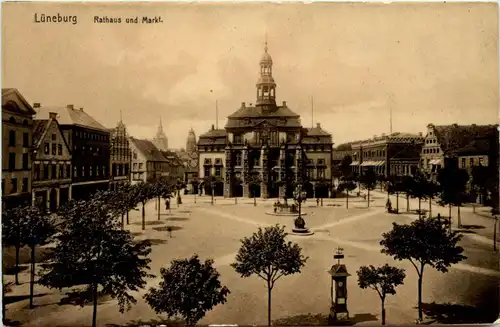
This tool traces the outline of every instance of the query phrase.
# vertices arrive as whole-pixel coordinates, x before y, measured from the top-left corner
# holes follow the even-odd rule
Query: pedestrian
[[[317,207],[319,207],[319,205],[320,199],[318,198],[316,198]]]
[[[170,199],[166,199],[165,203],[166,207],[166,210],[170,210]]]

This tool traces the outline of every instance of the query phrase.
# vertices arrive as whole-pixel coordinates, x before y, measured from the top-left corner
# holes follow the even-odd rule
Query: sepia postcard
[[[499,15],[497,3],[380,3],[134,2],[109,3],[11,2],[2,4],[2,317],[4,326],[62,327],[203,326],[328,326],[446,324],[492,324],[500,318],[499,165]]]

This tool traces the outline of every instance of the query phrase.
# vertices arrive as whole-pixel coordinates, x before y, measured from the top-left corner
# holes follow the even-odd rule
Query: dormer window
[[[211,158],[205,158],[204,163],[204,165],[212,165],[212,161]]]
[[[222,165],[222,159],[220,158],[216,158],[215,161],[215,165]]]

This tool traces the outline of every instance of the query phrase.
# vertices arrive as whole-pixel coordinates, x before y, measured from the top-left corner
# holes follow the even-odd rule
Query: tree
[[[451,228],[451,210],[452,206],[457,206],[458,210],[457,221],[459,229],[461,226],[460,208],[466,200],[466,188],[469,177],[467,171],[463,169],[452,167],[441,169],[438,173],[438,179],[441,189],[441,205],[449,205],[449,214],[450,230]]]
[[[197,322],[205,316],[206,312],[218,305],[226,302],[226,298],[230,291],[226,286],[222,286],[219,273],[213,266],[213,260],[206,260],[203,264],[199,259],[197,254],[188,259],[178,260],[173,260],[169,269],[161,268],[162,281],[160,283],[159,288],[151,288],[144,298],[157,314],[163,313],[167,313],[169,318],[176,315],[181,315],[184,319],[187,326],[195,326]]]
[[[15,284],[18,285],[20,284],[19,279],[19,274],[20,248],[24,245],[22,242],[22,237],[23,233],[22,228],[24,225],[22,221],[22,216],[20,213],[21,207],[5,210],[2,213],[2,243],[7,246],[15,246]]]
[[[409,212],[410,210],[409,200],[413,192],[416,185],[415,180],[412,175],[404,175],[406,176],[402,176],[400,186],[402,191],[405,193],[406,197],[406,211]]]
[[[383,234],[383,238],[380,244],[383,248],[381,252],[393,257],[395,260],[409,260],[416,270],[418,275],[418,315],[420,320],[422,320],[422,286],[424,269],[427,265],[443,273],[447,272],[449,267],[453,264],[457,263],[466,258],[462,253],[464,249],[456,244],[461,240],[461,236],[454,232],[449,233],[440,221],[436,219],[422,217],[409,224],[401,224],[393,223],[392,230]]]
[[[386,321],[385,300],[387,295],[396,295],[395,287],[403,284],[404,279],[406,276],[404,270],[384,264],[386,265],[377,268],[372,265],[368,266],[363,266],[357,271],[358,279],[358,284],[362,289],[371,288],[376,290],[381,300],[381,309],[382,325],[385,325]]]
[[[262,180],[259,174],[253,174],[249,175],[250,179],[248,183],[248,187],[250,188],[251,194],[254,200],[254,206],[256,206],[257,205],[256,200],[256,196],[257,190],[260,186],[262,182]]]
[[[341,175],[345,177],[351,175],[351,169],[352,157],[349,155],[347,155],[343,157],[341,161],[340,166]]]
[[[328,189],[330,188],[330,184],[328,180],[327,180],[323,177],[322,177],[317,181],[316,182],[315,186],[316,188],[316,198],[320,198],[320,202],[322,207],[323,205],[323,199],[325,196],[325,190],[326,192],[326,197],[328,197]],[[320,193],[322,194],[317,194]]]
[[[191,182],[192,188],[193,186],[194,200],[195,205],[196,203],[196,196],[198,192],[199,183],[197,179],[193,179]]]
[[[35,275],[35,266],[36,262],[35,257],[36,246],[43,245],[51,241],[51,237],[55,234],[56,230],[55,223],[46,211],[42,211],[36,206],[29,206],[22,208],[19,212],[20,216],[22,216],[23,229],[23,236],[22,234],[23,243],[29,247],[31,251],[30,262],[30,289],[29,308],[34,308],[33,302]]]
[[[254,274],[266,281],[268,293],[268,325],[271,326],[271,293],[277,280],[283,276],[299,273],[307,260],[301,253],[302,250],[298,244],[293,244],[285,240],[286,234],[283,227],[276,225],[263,229],[259,227],[258,231],[248,238],[241,240],[242,244],[236,256],[236,262],[230,265],[243,277],[248,277]]]
[[[377,180],[377,177],[373,169],[373,168],[370,167],[360,176],[359,181],[367,190],[367,204],[369,208],[370,196],[370,191],[375,189]]]
[[[407,193],[410,197],[418,199],[418,214],[422,213],[421,212],[421,200],[426,199],[429,193],[428,188],[429,185],[428,180],[424,174],[419,172],[410,178],[408,183],[411,185],[407,190]]]
[[[472,178],[472,186],[479,191],[480,195],[480,203],[484,203],[488,189],[489,184],[488,182],[491,177],[491,174],[488,168],[484,166],[480,165],[479,166],[475,166],[473,167],[471,172]]]
[[[346,207],[348,210],[349,196],[349,192],[350,192],[356,189],[356,184],[352,179],[348,177],[349,178],[342,178],[342,179],[338,187],[338,189],[340,192],[345,191],[346,193]]]
[[[161,198],[166,199],[171,197],[172,189],[173,189],[173,185],[168,181],[164,179],[161,179],[157,181],[151,186],[151,195],[155,197],[157,197],[158,207],[158,220],[160,220],[161,210]]]
[[[149,241],[134,242],[133,237],[129,232],[121,229],[119,221],[111,214],[109,206],[101,192],[97,192],[87,201],[74,201],[68,206],[64,208],[62,214],[65,218],[60,225],[60,232],[56,239],[56,247],[48,256],[50,264],[45,267],[39,283],[48,287],[60,289],[77,285],[86,285],[86,293],[92,295],[93,311],[92,327],[96,327],[97,311],[98,288],[101,287],[102,293],[118,299],[119,309],[122,313],[137,301],[129,294],[129,291],[136,291],[146,285],[146,278],[155,277],[147,273],[150,261],[147,257],[151,250]]]
[[[440,191],[439,186],[436,182],[428,178],[426,188],[427,196],[429,203],[429,217],[432,217],[432,201],[434,198],[434,197],[438,195]]]
[[[145,230],[145,206],[146,204],[153,196],[151,185],[148,183],[141,183],[136,185],[137,189],[136,188],[136,193],[135,195],[138,202],[142,204],[142,230]]]
[[[140,186],[137,184],[133,185],[127,184],[124,185],[126,186],[122,187],[122,191],[124,195],[126,207],[126,222],[128,226],[129,224],[129,214],[130,210],[132,210],[136,208],[139,202],[138,199],[138,195]]]

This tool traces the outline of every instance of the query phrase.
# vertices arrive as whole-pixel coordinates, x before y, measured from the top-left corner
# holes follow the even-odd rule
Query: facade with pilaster
[[[97,191],[109,189],[110,159],[110,134],[109,130],[92,117],[82,108],[75,108],[73,104],[65,106],[42,106],[39,102],[32,105],[36,112],[36,119],[49,119],[51,113],[56,113],[59,126],[71,152],[72,178],[72,193],[71,198],[78,200],[87,198]]]
[[[48,119],[34,120],[33,145],[32,204],[52,212],[56,212],[58,208],[68,202],[72,197],[72,176],[71,153],[69,148],[57,121],[57,113],[51,112]]]
[[[374,136],[373,138],[361,141],[352,142],[352,149],[353,153],[351,166],[354,172],[361,174],[367,169],[373,169],[376,174],[382,177],[411,175],[415,173],[419,167],[421,150],[424,142],[424,137],[420,134],[401,133],[397,132],[389,135]]]
[[[31,155],[32,147],[33,119],[35,111],[17,89],[11,88],[2,89],[2,199],[2,208],[5,209],[31,203],[32,177],[31,179],[32,159]]]
[[[264,53],[260,61],[260,76],[256,84],[256,105],[242,103],[240,108],[229,116],[224,129],[216,129],[213,125],[211,130],[201,135],[198,142],[199,164],[199,176],[206,189],[209,182],[217,195],[223,195],[227,197],[249,196],[272,197],[292,197],[294,184],[301,183],[310,197],[314,196],[315,190],[314,184],[323,185],[320,192],[328,194],[331,185],[332,175],[331,167],[333,142],[330,134],[323,130],[319,124],[312,128],[304,128],[301,123],[300,115],[291,110],[284,100],[280,106],[276,102],[276,85],[272,73],[273,62],[266,44]]]
[[[111,143],[110,152],[110,189],[115,191],[119,186],[130,182],[131,175],[130,172],[131,162],[132,156],[129,141],[124,123],[121,119],[115,128],[110,130]]]

